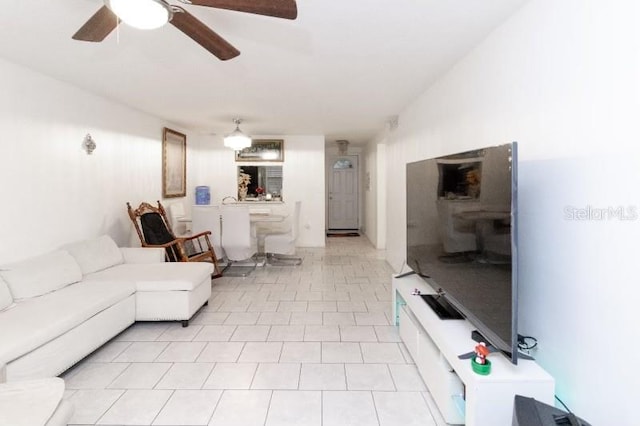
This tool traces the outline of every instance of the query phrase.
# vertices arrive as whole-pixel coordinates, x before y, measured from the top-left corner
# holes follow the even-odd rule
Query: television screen
[[[407,163],[407,265],[422,277],[467,319],[476,327],[487,343],[506,354],[513,363],[517,363],[517,315],[516,186],[517,178],[516,143],[483,148],[448,156]]]

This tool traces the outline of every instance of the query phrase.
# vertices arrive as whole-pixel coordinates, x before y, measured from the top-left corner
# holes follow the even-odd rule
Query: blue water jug
[[[197,186],[196,189],[195,200],[196,198],[196,205],[209,205],[210,203],[210,188],[207,186]]]

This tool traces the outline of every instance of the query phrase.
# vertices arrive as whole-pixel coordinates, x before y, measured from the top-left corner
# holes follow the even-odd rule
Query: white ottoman
[[[136,321],[181,321],[184,327],[188,326],[189,320],[208,300],[211,295],[211,275],[213,271],[213,264],[205,262],[167,262],[165,263],[130,264],[122,264],[88,275],[84,280],[127,280],[133,282],[136,287]]]

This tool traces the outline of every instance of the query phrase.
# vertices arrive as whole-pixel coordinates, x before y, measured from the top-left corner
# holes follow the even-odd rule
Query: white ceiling
[[[292,21],[191,5],[182,5],[241,51],[241,56],[226,62],[221,62],[171,25],[153,31],[142,31],[122,26],[102,43],[72,41],[71,36],[102,4],[102,0],[0,0],[0,56],[88,90],[191,129],[207,133],[225,134],[233,130],[232,117],[244,117],[243,131],[250,134],[325,134],[328,142],[344,138],[355,144],[363,143],[384,128],[386,122],[399,112],[527,0],[298,0],[298,20]]]

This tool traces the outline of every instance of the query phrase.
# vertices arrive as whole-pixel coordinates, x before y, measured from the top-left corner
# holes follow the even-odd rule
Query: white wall
[[[372,244],[377,247],[378,234],[377,199],[377,167],[378,159],[377,144],[370,143],[363,154],[364,160],[362,166],[364,170],[363,195],[364,213],[363,211],[364,221],[362,228],[363,232]]]
[[[487,39],[400,115],[398,129],[389,136],[387,148],[388,196],[387,244],[388,260],[398,270],[405,257],[405,164],[409,161],[513,141],[519,141],[520,251],[520,332],[538,337],[540,346],[535,358],[557,379],[556,393],[571,409],[595,425],[637,425],[635,410],[638,374],[634,358],[640,351],[637,315],[640,293],[637,269],[640,234],[640,169],[639,128],[640,118],[640,15],[636,1],[632,0],[599,1],[595,0],[533,0],[492,34]],[[630,220],[613,217],[598,218],[593,211],[622,207]],[[570,208],[591,209],[591,219],[569,220]]]
[[[387,166],[386,161],[387,157],[386,152],[386,137],[384,140],[377,144],[377,161],[376,168],[377,170],[376,187],[375,191],[377,195],[376,203],[377,227],[377,232],[376,249],[386,249],[386,233],[387,211]]]
[[[283,186],[282,195],[288,212],[293,213],[294,201],[301,201],[300,230],[297,245],[301,247],[325,247],[325,218],[324,135],[251,135],[256,139],[284,139],[284,162],[239,163],[235,161],[234,151],[224,147],[221,136],[198,135],[193,138],[198,143],[193,147],[196,166],[195,185],[210,185],[212,204],[220,204],[225,196],[237,197],[237,166],[242,165],[283,165]]]
[[[129,245],[131,225],[126,212],[126,201],[136,205],[143,201],[154,202],[161,197],[161,176],[162,130],[164,126],[182,130],[165,122],[16,65],[0,60],[0,128],[2,132],[0,143],[0,198],[2,202],[0,225],[0,264],[47,251],[64,243],[108,233],[121,245]],[[90,132],[98,147],[90,157],[82,148],[82,141]],[[192,186],[188,171],[188,188]]]
[[[220,200],[223,195],[236,195],[235,161],[231,150],[210,148],[211,141],[222,144],[221,139],[192,133],[159,119],[110,101],[17,65],[0,60],[0,127],[4,135],[0,143],[0,198],[3,202],[0,220],[0,264],[17,260],[53,249],[65,243],[106,233],[112,236],[119,245],[137,244],[137,240],[126,212],[126,201],[137,207],[140,202],[160,200],[167,206],[175,202],[183,202],[187,210],[194,202],[195,186],[204,184],[212,186],[212,200]],[[289,202],[299,197],[303,202],[300,244],[306,246],[324,246],[324,138],[320,136],[287,136],[285,143],[286,154],[283,171],[285,176],[284,194],[290,194]],[[162,129],[166,126],[187,134],[187,197],[165,200],[161,199]],[[89,157],[82,148],[83,138],[90,132],[97,144],[95,152]]]
[[[365,158],[364,211],[365,235],[377,249],[385,249],[386,245],[386,147],[387,131],[374,139],[367,145],[364,154]],[[367,175],[368,177],[368,189],[367,186]]]

